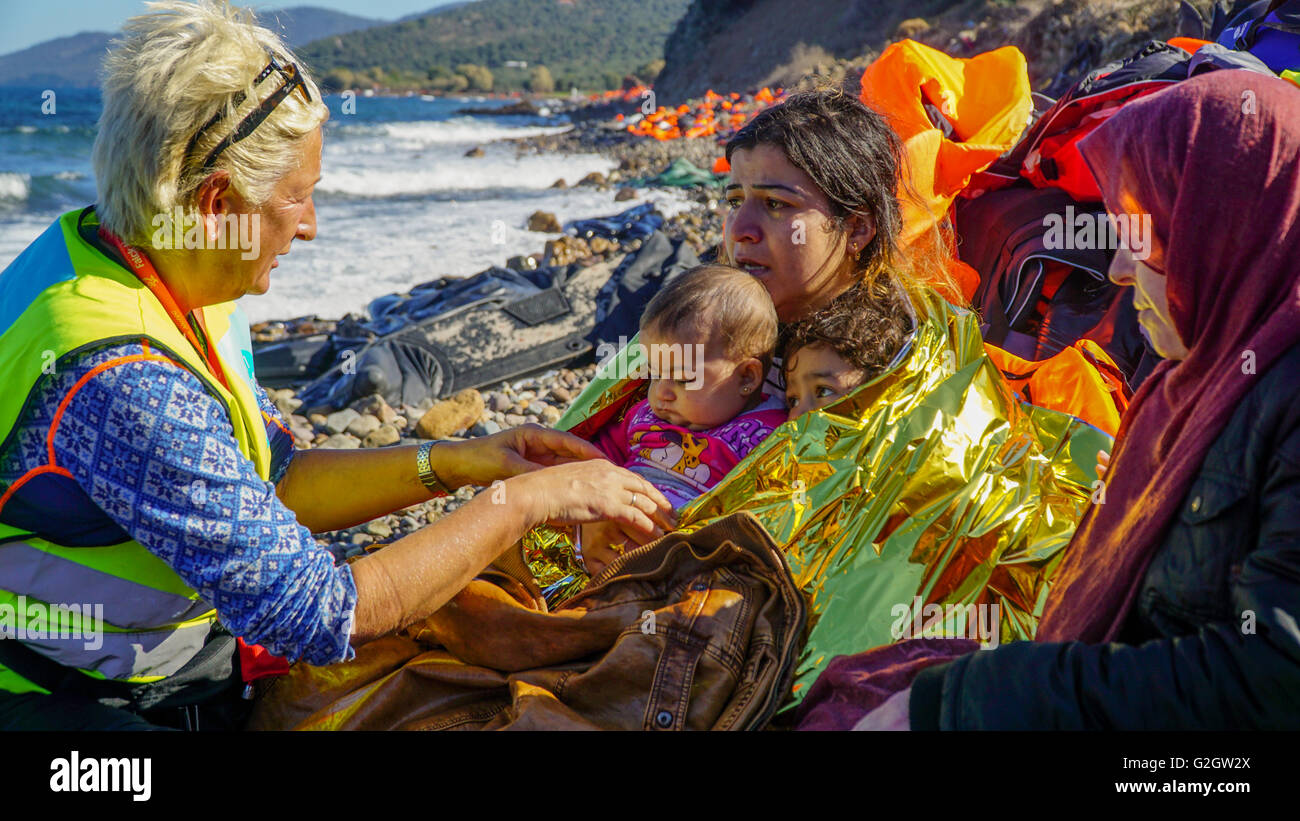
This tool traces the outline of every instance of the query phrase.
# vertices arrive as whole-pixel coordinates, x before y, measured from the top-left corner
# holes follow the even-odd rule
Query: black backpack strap
[[[75,669],[58,663],[16,640],[0,640],[0,664],[51,693],[79,696],[102,702],[115,702],[138,711],[202,703],[239,684],[240,670],[234,637],[219,624],[215,624],[204,646],[195,657],[174,674],[158,682],[138,684],[93,678]]]
[[[0,664],[51,693],[64,693],[82,695],[95,700],[114,699],[128,702],[132,700],[132,686],[114,681],[95,679],[76,670],[57,663],[17,640],[0,640]]]

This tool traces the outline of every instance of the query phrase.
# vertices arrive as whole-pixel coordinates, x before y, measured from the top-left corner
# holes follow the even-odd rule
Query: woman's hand
[[[590,575],[594,576],[599,573],[610,563],[627,551],[651,542],[663,536],[665,531],[657,526],[651,534],[642,534],[628,527],[615,522],[606,521],[581,525],[581,542],[580,549],[582,562]]]
[[[671,506],[660,491],[639,475],[601,458],[562,464],[516,476],[506,482],[505,503],[527,505],[533,521],[538,524],[573,525],[607,521],[621,525],[623,530],[647,541],[675,527],[675,516]]]
[[[472,485],[482,486],[545,467],[580,460],[603,459],[603,454],[593,445],[569,433],[530,424],[486,436],[464,441],[440,444],[429,454],[436,473],[451,488]]]
[[[910,687],[891,696],[876,708],[867,714],[852,728],[856,731],[864,730],[871,731],[910,731],[910,720],[909,716],[910,702]]]

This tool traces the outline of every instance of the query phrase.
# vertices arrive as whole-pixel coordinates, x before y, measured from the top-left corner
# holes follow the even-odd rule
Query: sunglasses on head
[[[203,161],[202,169],[210,168],[218,156],[231,145],[247,137],[271,114],[274,109],[296,89],[301,91],[305,101],[310,103],[312,99],[306,84],[296,64],[290,62],[286,68],[276,60],[275,55],[268,52],[270,61],[254,79],[253,86],[258,85],[276,71],[284,80],[284,84],[264,100],[239,123],[234,130],[211,150]],[[190,155],[201,137],[206,132],[220,120],[225,112],[224,107],[211,117],[192,137],[187,147],[186,156]],[[236,94],[232,102],[236,108],[242,103],[246,96],[242,91]]]

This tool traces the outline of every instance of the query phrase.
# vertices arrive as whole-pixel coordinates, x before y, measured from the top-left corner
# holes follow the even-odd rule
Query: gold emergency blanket
[[[1110,447],[1110,436],[1068,415],[1021,405],[985,353],[976,315],[932,296],[917,305],[918,325],[900,364],[827,409],[807,414],[778,428],[715,487],[678,512],[682,530],[689,531],[741,510],[753,514],[784,550],[795,580],[808,598],[810,631],[798,665],[791,704],[796,704],[831,659],[922,634],[985,639],[990,644],[1032,638],[1056,567],[1094,491],[1096,452]],[[631,343],[606,363],[557,426],[587,438],[644,394],[644,349]],[[570,537],[564,532],[540,527],[523,540],[524,559],[552,604],[576,594],[589,580],[574,561]]]

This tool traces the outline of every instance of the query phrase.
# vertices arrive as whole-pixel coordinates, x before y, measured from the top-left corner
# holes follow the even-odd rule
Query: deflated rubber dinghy
[[[567,227],[581,236],[601,236],[636,249],[607,259],[592,257],[562,267],[522,270],[497,266],[465,279],[444,278],[419,285],[406,294],[382,296],[368,305],[369,321],[347,316],[332,333],[261,345],[255,351],[255,367],[260,381],[270,386],[303,385],[298,394],[306,412],[343,407],[360,397],[379,392],[390,404],[414,404],[426,398],[440,398],[464,389],[493,385],[585,358],[603,344],[616,344],[635,334],[641,310],[663,284],[698,262],[691,248],[657,230],[663,221],[647,203],[609,219],[580,221]]]

